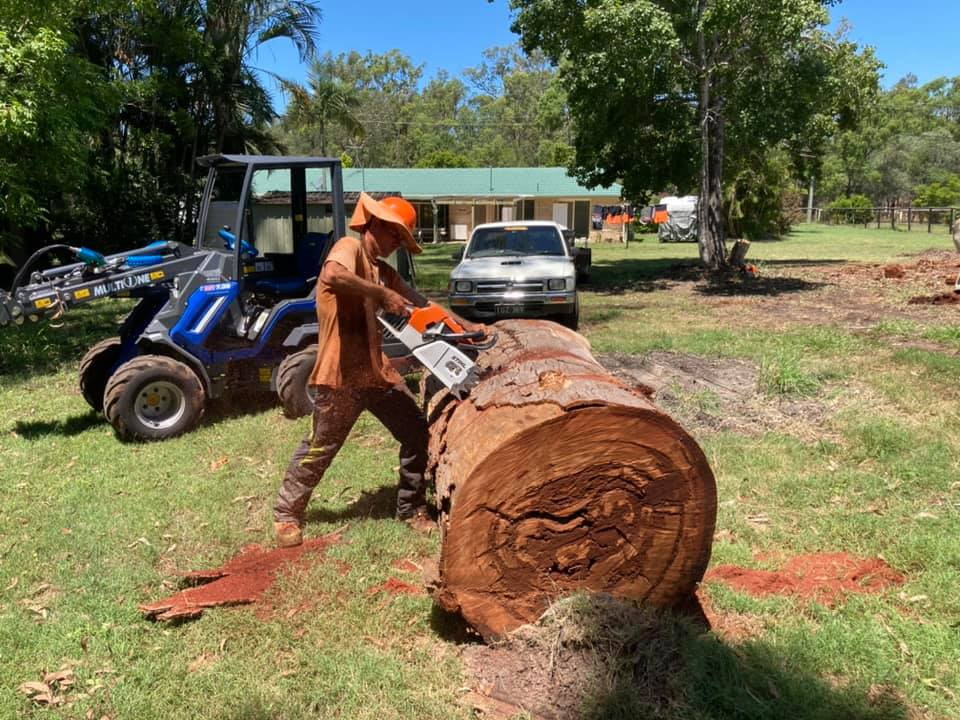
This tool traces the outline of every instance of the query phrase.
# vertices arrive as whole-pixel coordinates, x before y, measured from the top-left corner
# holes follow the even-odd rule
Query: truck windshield
[[[554,227],[546,226],[519,226],[488,228],[480,228],[475,231],[465,257],[474,258],[501,256],[536,255],[565,256],[562,238]]]

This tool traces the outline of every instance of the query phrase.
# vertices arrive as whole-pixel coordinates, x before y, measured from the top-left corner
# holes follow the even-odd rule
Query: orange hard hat
[[[416,226],[416,210],[408,201],[401,197],[391,196],[379,201],[375,200],[365,192],[361,192],[352,218],[349,224],[351,229],[363,232],[372,218],[376,217],[383,221],[393,224],[402,231],[403,242],[409,251],[418,255],[422,250],[414,237],[413,232]]]
[[[399,196],[387,196],[379,202],[400,217],[411,232],[415,229],[417,217],[416,210],[412,204],[404,198]]]

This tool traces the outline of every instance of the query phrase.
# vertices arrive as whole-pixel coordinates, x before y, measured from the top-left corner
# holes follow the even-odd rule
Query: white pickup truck
[[[573,329],[577,329],[579,320],[579,299],[576,286],[577,278],[573,250],[564,237],[564,229],[553,221],[520,221],[488,223],[476,226],[466,246],[454,256],[461,261],[452,271],[449,287],[449,306],[457,313],[471,320],[489,321],[505,318],[551,318]]]

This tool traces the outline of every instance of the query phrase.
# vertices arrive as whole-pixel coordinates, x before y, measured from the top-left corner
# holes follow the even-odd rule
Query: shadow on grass
[[[642,717],[693,717],[708,720],[830,720],[905,720],[916,715],[906,705],[900,692],[894,687],[845,685],[841,682],[831,682],[819,676],[815,669],[765,643],[757,642],[729,645],[714,636],[679,633],[667,642],[654,646],[655,654],[648,648],[637,648],[633,660],[622,668],[611,689],[588,698],[581,710],[562,717],[589,720],[624,720]]]
[[[263,412],[279,407],[278,397],[275,393],[258,390],[246,392],[239,390],[231,392],[224,396],[209,402],[201,422],[203,426],[212,425],[238,417]]]
[[[62,420],[16,421],[12,429],[15,433],[26,439],[32,440],[51,435],[72,436],[80,434],[94,427],[102,425],[106,422],[102,415],[90,410],[89,412]]]
[[[102,414],[92,411],[63,419],[24,421],[16,421],[11,429],[20,436],[30,440],[48,436],[59,436],[66,437],[80,434],[92,428],[106,424],[106,420]],[[210,402],[200,423],[201,427],[213,425],[238,417],[278,408],[277,397],[271,393],[257,392],[219,399]],[[133,445],[141,441],[130,441]]]
[[[592,270],[590,283],[582,288],[606,295],[613,295],[629,292],[647,293],[668,290],[677,283],[696,283],[695,292],[707,295],[762,295],[771,296],[815,290],[828,284],[823,282],[810,281],[799,278],[766,276],[750,277],[735,273],[718,275],[707,271],[699,262],[678,258],[656,259],[627,259],[596,265]],[[791,259],[764,262],[765,268],[842,264],[847,261],[838,259],[824,260]]]
[[[533,714],[558,720],[632,720],[639,718],[726,720],[907,720],[912,712],[898,688],[845,678],[818,668],[807,647],[774,646],[758,640],[729,644],[690,618],[689,608],[683,614],[636,606],[602,595],[569,597],[554,604],[536,624],[519,629],[491,646],[466,648],[465,659],[479,693]],[[437,612],[431,624],[439,632],[457,633],[457,626]]]
[[[356,500],[346,507],[336,510],[320,507],[315,507],[308,510],[306,517],[307,523],[336,523],[348,520],[365,518],[378,519],[394,518],[396,514],[397,488],[394,484],[372,490],[364,491]]]
[[[590,281],[581,287],[600,293],[617,294],[625,291],[636,292],[653,292],[669,289],[671,284],[679,281],[695,279],[701,274],[700,265],[688,259],[678,258],[639,259],[633,258],[595,264],[591,268]]]
[[[810,291],[818,289],[828,284],[823,282],[814,282],[792,277],[771,277],[762,275],[758,277],[728,276],[708,276],[703,283],[694,288],[697,293],[710,296],[769,296],[773,297],[785,294]]]
[[[450,613],[435,603],[431,607],[431,611],[429,623],[431,628],[436,635],[445,641],[459,645],[482,644],[483,640],[479,634],[471,628],[459,613]]]

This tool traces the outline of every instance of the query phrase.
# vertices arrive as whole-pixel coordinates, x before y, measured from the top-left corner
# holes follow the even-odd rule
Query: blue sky
[[[419,64],[424,64],[425,77],[430,78],[443,68],[456,77],[463,69],[480,64],[484,49],[513,42],[518,38],[510,32],[509,0],[419,0],[415,3],[395,0],[316,0],[324,15],[320,30],[319,50],[337,54],[353,50],[381,53],[396,48]],[[852,24],[851,38],[860,43],[875,46],[878,57],[886,64],[883,83],[887,88],[908,73],[914,73],[922,84],[939,76],[960,76],[960,0],[846,0],[833,9],[834,24],[843,16]],[[285,41],[275,40],[263,47],[253,62],[257,66],[301,82],[305,79],[307,68],[301,65],[295,51]],[[278,108],[284,105],[282,98],[276,97]]]

